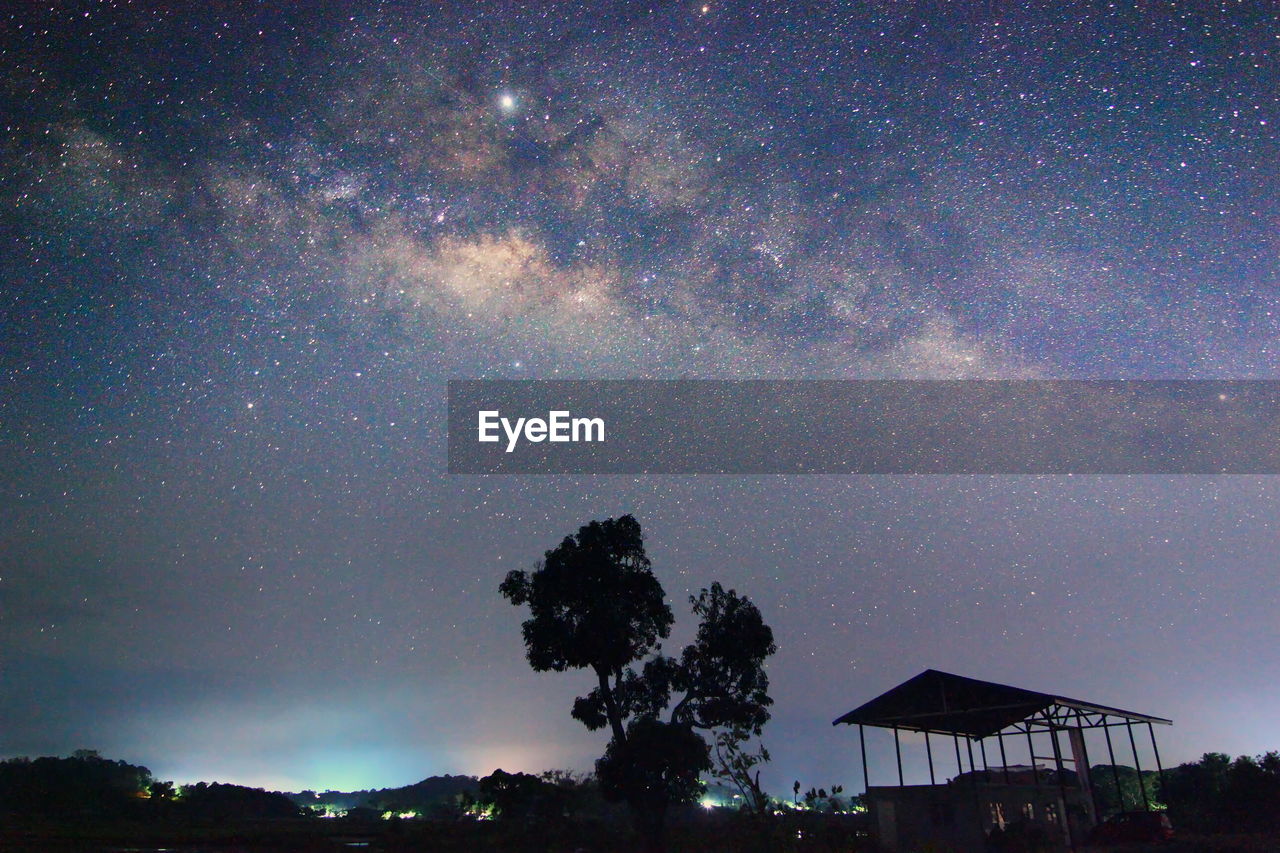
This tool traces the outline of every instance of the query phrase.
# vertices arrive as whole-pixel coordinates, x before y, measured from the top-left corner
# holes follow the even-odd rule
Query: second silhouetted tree
[[[695,640],[676,658],[659,655],[661,642],[668,637],[674,618],[644,550],[640,524],[630,515],[586,525],[547,554],[533,572],[511,571],[499,589],[513,604],[530,608],[522,628],[528,660],[535,671],[587,669],[596,675],[593,689],[575,701],[571,714],[592,730],[608,727],[612,734],[608,749],[596,766],[603,790],[629,803],[643,834],[654,847],[661,846],[663,820],[668,804],[691,800],[698,793],[700,774],[710,768],[708,743],[694,730],[701,729],[736,742],[759,733],[769,718],[768,680],[763,663],[776,649],[771,631],[752,601],[715,583],[690,600],[694,614],[701,619]]]

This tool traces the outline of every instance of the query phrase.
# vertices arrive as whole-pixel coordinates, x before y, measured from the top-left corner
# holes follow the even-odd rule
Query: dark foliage
[[[148,795],[152,776],[147,768],[102,758],[94,751],[80,750],[69,758],[44,757],[33,760],[19,758],[0,762],[0,810],[7,813],[64,817],[110,817],[137,811],[139,801]]]
[[[1207,753],[1197,762],[1184,764],[1165,773],[1165,783],[1161,790],[1162,798],[1168,807],[1176,828],[1205,832],[1280,832],[1280,753],[1273,751],[1258,757],[1240,756],[1233,761],[1223,753]]]
[[[513,570],[499,589],[515,605],[528,605],[531,617],[522,624],[527,656],[534,670],[592,669],[597,685],[574,702],[571,715],[592,730],[610,727],[612,739],[596,770],[604,793],[630,802],[646,836],[660,835],[661,816],[668,804],[691,801],[699,792],[698,776],[711,767],[708,744],[694,729],[715,732],[720,755],[743,755],[736,748],[741,741],[759,733],[769,718],[768,680],[763,663],[776,649],[771,631],[752,601],[716,583],[689,600],[700,621],[696,636],[677,659],[659,654],[660,641],[668,636],[674,618],[644,550],[640,526],[631,515],[586,525],[550,552],[532,574]],[[768,754],[760,749],[755,761],[730,763],[720,769],[726,774],[744,774],[735,784],[752,784],[751,768]]]
[[[568,817],[576,810],[582,797],[581,784],[569,777],[546,774],[539,776],[522,773],[508,773],[498,769],[479,781],[477,800],[481,805],[493,805],[498,819],[537,823]]]
[[[81,750],[68,758],[45,757],[32,760],[22,758],[0,762],[0,810],[9,814],[68,820],[88,819],[93,820],[171,818],[219,821],[295,817],[299,808],[286,795],[235,785],[199,783],[175,791],[173,783],[154,781],[148,768],[102,758],[94,751]]]
[[[661,586],[653,575],[643,547],[640,526],[632,516],[584,525],[576,536],[566,537],[557,549],[546,552],[544,562],[531,576],[522,571],[511,571],[499,589],[514,605],[528,604],[532,616],[522,626],[530,666],[537,671],[591,668],[603,674],[614,674],[656,648],[659,640],[668,637],[673,618]]]
[[[191,818],[216,821],[285,818],[296,817],[299,813],[299,808],[287,795],[239,785],[201,782],[182,787],[179,802],[184,813]]]
[[[686,724],[665,722],[649,717],[639,717],[628,725],[626,742],[612,741],[603,757],[596,762],[596,774],[605,795],[650,807],[664,809],[667,804],[689,802],[701,793],[700,775],[710,769],[708,744]]]
[[[776,651],[772,631],[765,623],[757,607],[747,598],[714,583],[695,597],[691,597],[692,613],[701,619],[695,640],[684,649],[678,666],[671,667],[673,689],[685,694],[672,711],[672,718],[702,729],[726,729],[745,735],[749,733],[759,735],[769,716],[768,679],[763,667],[766,659]]]
[[[1125,765],[1093,765],[1089,773],[1101,816],[1107,816],[1118,812],[1141,810],[1154,803],[1160,802],[1158,772],[1145,770],[1141,774],[1133,768]]]

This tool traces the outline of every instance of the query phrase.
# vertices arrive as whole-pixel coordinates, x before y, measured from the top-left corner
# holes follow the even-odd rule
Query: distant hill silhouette
[[[474,795],[480,787],[476,777],[444,775],[429,777],[413,784],[400,787],[346,792],[334,791],[317,792],[307,791],[286,794],[294,803],[305,808],[328,807],[339,810],[366,808],[394,811],[413,811],[426,814],[438,807],[450,803],[463,793]]]
[[[238,785],[202,782],[182,788],[179,805],[190,817],[213,820],[283,818],[295,817],[300,813],[297,804],[286,795]]]

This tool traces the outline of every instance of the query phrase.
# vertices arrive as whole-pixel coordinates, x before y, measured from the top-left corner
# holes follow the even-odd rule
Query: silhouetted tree
[[[843,785],[833,785],[829,793],[825,788],[811,787],[804,795],[804,801],[806,808],[815,811],[832,812],[844,809],[845,803],[841,801],[840,796],[843,792]]]
[[[632,720],[628,726],[626,741],[612,740],[603,757],[596,763],[596,774],[605,796],[626,801],[635,808],[642,833],[651,842],[660,844],[666,812],[670,804],[692,801],[701,793],[700,775],[710,768],[707,743],[686,724],[662,721],[646,715]]]
[[[737,787],[748,810],[763,814],[768,808],[768,799],[759,782],[759,765],[769,761],[768,751],[759,743],[753,752],[743,746],[752,735],[758,737],[769,718],[768,680],[763,662],[776,651],[771,629],[764,623],[762,615],[750,600],[714,582],[709,590],[704,588],[698,597],[690,599],[693,613],[701,619],[694,643],[684,648],[679,667],[673,667],[675,688],[685,693],[672,712],[672,720],[683,719],[695,727],[713,731],[714,773]]]
[[[1124,765],[1096,765],[1090,768],[1090,777],[1102,816],[1117,812],[1144,809],[1144,790],[1147,805],[1161,804],[1158,772],[1145,770],[1140,774],[1135,768]],[[1119,788],[1115,785],[1118,776]]]
[[[1233,760],[1223,753],[1206,753],[1199,762],[1184,764],[1166,773],[1162,794],[1177,825],[1187,829],[1207,832],[1222,831],[1274,832],[1280,829],[1280,753],[1270,752],[1258,757],[1241,756]]]
[[[535,671],[591,668],[599,684],[591,694],[617,740],[626,741],[624,722],[638,697],[634,679],[624,684],[624,670],[656,648],[669,635],[673,617],[660,584],[654,576],[644,550],[640,526],[632,516],[589,523],[546,554],[543,563],[531,574],[512,570],[501,585],[500,592],[517,606],[527,604],[532,615],[522,626],[528,661]],[[582,719],[575,704],[574,716]]]
[[[479,781],[477,800],[480,804],[493,806],[499,819],[520,821],[532,824],[539,824],[564,817],[574,810],[582,786],[569,774],[544,773],[538,776],[522,773],[508,773],[498,769]]]
[[[45,757],[29,760],[24,758],[0,762],[0,812],[23,813],[67,817],[113,817],[134,813],[153,782],[148,768],[102,758],[95,750],[79,750],[68,758]]]
[[[603,790],[631,803],[641,828],[657,846],[666,805],[695,798],[699,774],[710,767],[709,746],[693,729],[711,730],[734,745],[759,732],[769,717],[768,679],[762,664],[776,650],[771,631],[752,601],[716,583],[689,600],[700,621],[695,640],[676,658],[659,655],[660,641],[668,636],[674,618],[645,553],[639,523],[630,515],[586,525],[547,554],[534,572],[512,571],[499,588],[514,605],[528,605],[531,617],[522,624],[528,661],[535,670],[591,669],[597,685],[573,703],[572,716],[594,731],[608,726],[613,737],[597,768]]]
[[[1224,826],[1226,822],[1222,809],[1231,763],[1230,757],[1222,753],[1205,753],[1198,762],[1184,764],[1167,772],[1160,798],[1168,804],[1171,816],[1178,827],[1209,832]]]
[[[771,760],[769,754],[762,744],[754,751],[749,751],[743,747],[743,739],[731,731],[717,732],[714,744],[714,766],[712,772],[716,777],[727,781],[737,789],[743,800],[745,810],[762,815],[768,810],[769,800],[760,783],[758,766]]]

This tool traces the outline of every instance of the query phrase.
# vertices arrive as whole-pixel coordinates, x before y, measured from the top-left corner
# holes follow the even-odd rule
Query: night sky
[[[717,580],[755,599],[776,634],[767,788],[860,783],[856,732],[829,721],[928,667],[1174,718],[1159,734],[1165,763],[1280,748],[1279,480],[1269,477],[470,477],[445,474],[445,382],[452,378],[1280,377],[1280,16],[1272,2],[1159,2],[464,3],[68,2],[9,4],[0,32],[0,756],[62,754],[84,747],[148,766],[162,779],[229,781],[281,789],[391,787],[436,774],[590,767],[605,744],[568,715],[589,674],[532,673],[523,656],[519,611],[498,595],[497,583],[591,519],[635,513],[678,619],[669,651],[691,635],[686,596]]]

